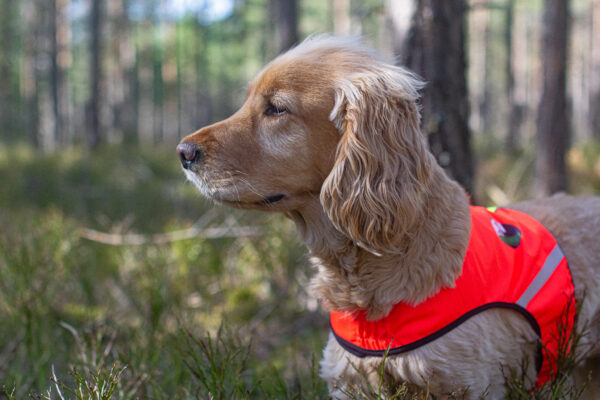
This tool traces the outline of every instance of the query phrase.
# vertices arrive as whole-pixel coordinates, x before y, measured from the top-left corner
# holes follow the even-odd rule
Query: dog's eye
[[[286,113],[287,111],[286,109],[282,107],[278,107],[271,103],[269,103],[265,111],[265,115],[270,116],[280,116]]]

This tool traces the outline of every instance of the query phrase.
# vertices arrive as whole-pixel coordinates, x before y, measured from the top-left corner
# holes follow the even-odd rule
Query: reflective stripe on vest
[[[515,210],[501,209],[490,210],[472,206],[471,210],[472,222],[471,235],[461,274],[457,279],[453,288],[443,288],[438,294],[415,306],[399,302],[385,318],[375,321],[366,321],[365,311],[347,312],[330,312],[330,325],[335,337],[342,347],[358,357],[392,355],[415,349],[436,339],[455,328],[474,315],[491,308],[503,308],[515,310],[524,316],[541,339],[543,346],[541,361],[538,365],[537,386],[547,382],[556,370],[556,361],[559,351],[559,338],[569,338],[574,322],[575,304],[573,283],[566,259],[552,235],[537,221],[531,217]]]

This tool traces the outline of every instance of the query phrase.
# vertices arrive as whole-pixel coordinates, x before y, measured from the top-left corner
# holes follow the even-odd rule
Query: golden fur
[[[234,207],[282,212],[295,222],[318,270],[310,286],[325,308],[340,310],[367,309],[369,319],[382,318],[399,301],[417,304],[452,284],[460,273],[470,233],[469,205],[467,195],[436,163],[419,128],[418,91],[423,85],[412,73],[385,62],[353,38],[317,37],[306,41],[268,64],[249,86],[247,100],[236,114],[187,137],[181,142],[201,150],[201,157],[187,163],[186,174],[207,197]],[[503,398],[505,373],[518,373],[527,364],[526,374],[534,381],[535,334],[523,317],[514,311],[493,309],[477,315],[434,342],[391,358],[386,364],[385,379],[429,388],[434,395],[443,396],[458,388],[467,389],[467,398],[476,398],[486,390],[490,399]],[[592,326],[582,345],[588,356],[598,355],[600,295],[600,199],[559,196],[514,206],[539,219],[555,236],[571,265],[579,300],[585,290],[587,296],[578,321]],[[377,384],[381,358],[357,358],[346,352],[330,336],[322,363],[322,376],[328,382],[333,398],[344,398],[344,385],[361,382],[361,374]]]

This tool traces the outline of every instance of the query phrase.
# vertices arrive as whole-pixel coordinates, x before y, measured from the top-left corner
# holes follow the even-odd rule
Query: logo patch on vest
[[[516,227],[512,225],[508,224],[502,224],[494,219],[492,219],[491,223],[496,233],[503,242],[510,246],[514,248],[518,247],[521,241],[521,231]]]

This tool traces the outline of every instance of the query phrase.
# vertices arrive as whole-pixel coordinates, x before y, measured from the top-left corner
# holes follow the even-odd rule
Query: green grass
[[[298,242],[293,225],[280,216],[218,208],[207,227],[218,227],[228,224],[261,228],[261,235],[158,241],[152,235],[189,228],[213,209],[183,177],[174,150],[157,147],[136,148],[106,147],[93,154],[75,148],[46,156],[24,146],[0,147],[0,227],[0,399],[133,399],[137,398],[170,399],[327,399],[327,387],[317,376],[318,364],[328,331],[327,319],[306,292],[310,271],[304,247]],[[82,234],[82,227],[117,235],[133,233],[147,234],[145,245],[112,246],[88,240]],[[383,383],[378,389],[350,388],[355,399],[377,398],[414,399],[426,398],[426,393],[411,394],[406,387],[388,387]],[[502,166],[502,158],[493,158],[485,170],[492,180],[495,171],[509,171],[513,164]],[[581,156],[587,166],[598,162],[588,148]],[[522,387],[517,384],[510,390],[522,394]],[[566,384],[557,391],[570,391]],[[594,174],[593,185],[600,181]]]
[[[231,222],[244,226],[268,227],[261,236],[204,238],[130,246],[109,246],[82,238],[81,227],[117,234],[134,233],[153,234],[188,228],[212,208],[183,177],[174,149],[157,148],[135,149],[108,147],[92,155],[73,149],[52,155],[41,155],[26,147],[0,148],[0,178],[7,189],[0,192],[0,385],[6,388],[0,398],[18,398],[50,393],[53,398],[59,398],[58,387],[66,398],[112,398],[166,398],[175,399],[206,398],[209,389],[197,375],[203,359],[191,360],[192,348],[210,337],[216,337],[223,320],[230,332],[210,345],[219,346],[232,339],[246,354],[243,378],[237,387],[251,387],[249,398],[265,398],[260,394],[284,387],[292,394],[314,382],[313,354],[319,354],[326,338],[326,317],[309,308],[309,296],[304,292],[309,272],[304,249],[297,242],[294,227],[281,217],[219,209],[208,227],[218,227]],[[101,393],[92,388],[101,382],[107,386]],[[326,392],[323,383],[316,382],[320,395]],[[58,382],[51,382],[53,366]],[[87,381],[92,389],[84,388]]]

